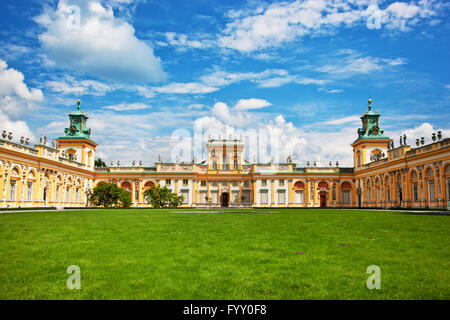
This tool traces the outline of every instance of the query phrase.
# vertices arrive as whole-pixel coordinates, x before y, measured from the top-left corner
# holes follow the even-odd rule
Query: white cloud
[[[438,128],[434,127],[433,125],[427,122],[421,123],[421,125],[411,128],[398,129],[389,133],[391,135],[387,134],[394,140],[395,146],[399,146],[399,137],[406,134],[407,138],[407,144],[411,145],[412,148],[416,147],[416,139],[421,139],[421,137],[425,137],[426,144],[432,143],[432,133],[437,133],[437,131],[441,131],[444,137],[450,137],[450,129]]]
[[[115,89],[113,86],[100,82],[92,80],[77,80],[70,76],[66,76],[62,79],[46,81],[45,87],[50,90],[57,93],[61,93],[65,95],[75,94],[80,95],[84,94],[103,95]]]
[[[6,130],[8,134],[10,132],[14,133],[12,141],[18,142],[21,137],[29,138],[31,142],[35,142],[36,138],[30,129],[25,121],[19,120],[15,121],[10,119],[7,114],[3,113],[0,108],[0,117],[1,131]]]
[[[105,109],[116,111],[132,111],[149,109],[152,107],[151,106],[141,103],[123,103],[121,104],[113,105],[102,107]]]
[[[240,111],[235,108],[229,108],[224,102],[217,102],[212,109],[212,116],[200,117],[193,122],[195,126],[209,132],[213,132],[213,136],[217,138],[219,134],[223,137],[243,135],[246,146],[246,158],[251,161],[256,153],[259,162],[267,162],[275,155],[275,162],[285,162],[288,155],[292,155],[295,162],[299,163],[299,166],[305,166],[306,160],[317,161],[325,167],[330,160],[334,163],[337,159],[342,166],[352,166],[352,149],[350,145],[355,134],[355,128],[346,125],[340,129],[339,125],[350,123],[355,120],[353,116],[336,122],[332,129],[327,129],[328,125],[313,126],[308,130],[297,127],[291,122],[285,120],[282,115],[272,115],[265,119],[257,114],[250,111]],[[278,155],[275,150],[279,151]]]
[[[301,77],[297,75],[294,76],[289,74],[286,70],[280,69],[267,69],[260,72],[229,72],[221,70],[217,70],[209,74],[203,76],[199,79],[206,84],[217,86],[224,86],[245,81],[257,83],[259,87],[266,88],[275,88],[289,83],[293,83],[307,85],[313,84],[322,85],[326,83],[326,80],[317,79]]]
[[[165,34],[168,45],[169,44],[176,47],[185,47],[197,49],[204,49],[213,47],[215,44],[214,40],[210,39],[203,39],[199,38],[199,39],[190,40],[186,34],[178,34],[174,32],[166,32]],[[200,35],[196,35],[197,37]]]
[[[157,87],[152,88],[153,91],[160,93],[185,94],[204,94],[217,91],[219,90],[219,88],[211,86],[206,85],[201,83],[192,82],[190,83],[172,83],[165,86]]]
[[[329,74],[339,78],[347,78],[356,75],[373,73],[385,70],[389,67],[399,66],[407,63],[406,59],[402,58],[397,58],[393,59],[368,56],[364,56],[361,54],[352,50],[342,50],[334,57],[327,57],[328,62],[330,60],[333,62],[324,65],[317,68],[317,71]]]
[[[357,124],[360,123],[360,117],[356,116],[349,116],[347,117],[342,118],[326,121],[325,120],[324,124],[329,125],[340,125],[349,123],[353,123]]]
[[[3,111],[7,115],[11,117],[18,117],[33,107],[36,103],[41,101],[44,99],[44,95],[40,89],[33,88],[30,90],[24,80],[24,75],[19,71],[12,68],[9,68],[6,62],[0,59],[0,111]]]
[[[188,107],[189,110],[195,109],[199,110],[205,108],[205,105],[203,104],[190,104]]]
[[[155,82],[163,80],[166,76],[162,69],[160,59],[155,56],[151,47],[136,37],[134,28],[128,23],[114,16],[112,8],[108,6],[104,7],[98,0],[82,0],[78,1],[60,0],[56,9],[47,8],[42,15],[35,18],[36,22],[47,30],[39,35],[39,39],[46,52],[48,60],[62,67],[80,72],[92,74],[110,80]],[[73,3],[81,7],[81,20],[79,26],[69,23],[74,20],[69,9]]]
[[[243,110],[258,109],[273,105],[271,103],[263,99],[257,99],[253,98],[251,99],[242,99],[238,101],[234,108],[235,111]]]
[[[329,35],[341,27],[349,27],[360,24],[364,25],[370,15],[367,9],[369,5],[373,4],[373,1],[346,1],[324,0],[299,0],[290,2],[277,2],[265,7],[259,6],[253,10],[234,10],[229,12],[228,17],[230,21],[223,29],[218,38],[218,42],[221,47],[233,49],[246,53],[279,46],[285,43],[310,35]],[[392,3],[385,9],[379,9],[382,25],[391,30],[410,31],[410,26],[418,24],[426,19],[437,15],[438,10],[441,5],[440,1],[415,1],[411,3],[401,2]]]

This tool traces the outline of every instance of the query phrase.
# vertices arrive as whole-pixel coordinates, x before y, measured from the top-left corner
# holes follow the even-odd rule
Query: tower
[[[58,145],[59,152],[65,151],[68,155],[69,159],[84,164],[88,170],[94,170],[94,165],[95,149],[97,145],[90,137],[91,129],[87,128],[86,122],[87,124],[88,115],[80,111],[81,101],[77,100],[77,109],[74,113],[70,112],[69,117],[70,122],[69,127],[64,130],[65,134],[57,139]]]
[[[368,99],[368,109],[365,113],[361,115],[362,127],[357,129],[358,137],[352,144],[354,156],[354,167],[357,169],[363,165],[373,161],[379,160],[387,156],[388,146],[392,139],[384,135],[384,130],[379,127],[379,120],[380,116],[379,112],[375,113],[372,110],[372,100]]]

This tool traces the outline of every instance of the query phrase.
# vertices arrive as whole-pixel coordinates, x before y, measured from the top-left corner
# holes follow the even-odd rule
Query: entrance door
[[[222,192],[221,199],[221,206],[224,207],[228,207],[229,199],[229,194],[228,192],[224,192],[223,194]]]
[[[320,192],[319,195],[320,203],[320,207],[326,207],[327,205],[327,196],[326,192]]]

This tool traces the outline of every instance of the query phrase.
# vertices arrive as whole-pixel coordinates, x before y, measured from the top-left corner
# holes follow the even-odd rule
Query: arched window
[[[318,184],[318,188],[328,188],[328,183],[324,181],[323,181]]]
[[[294,202],[297,204],[303,204],[305,201],[305,193],[304,188],[305,190],[305,184],[301,181],[297,181],[294,185]]]
[[[11,172],[11,176],[15,177],[19,177],[20,175],[18,168],[14,167]]]
[[[352,187],[350,182],[349,182],[346,181],[341,184],[341,195],[342,199],[341,200],[343,204],[350,204],[351,202],[351,189]]]
[[[155,185],[154,184],[152,181],[149,181],[145,183],[144,188],[148,189],[149,188]]]
[[[434,172],[432,168],[428,168],[426,171],[426,176],[428,191],[428,198],[431,202],[432,201],[436,200],[435,183],[434,178]]]
[[[411,184],[412,200],[415,201],[419,201],[419,193],[418,186],[419,186],[417,177],[417,171],[415,170],[414,169],[411,173]]]
[[[301,181],[297,181],[294,185],[294,189],[303,189],[305,188],[305,184]]]
[[[445,169],[445,172],[446,186],[447,201],[450,201],[450,164],[448,164]]]
[[[131,192],[132,187],[130,183],[128,182],[124,182],[121,184],[121,188],[125,189],[126,191]]]

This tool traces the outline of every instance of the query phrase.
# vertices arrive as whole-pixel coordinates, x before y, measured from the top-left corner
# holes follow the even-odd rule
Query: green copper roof
[[[380,114],[372,112],[372,102],[370,98],[369,100],[368,111],[363,115],[361,117],[362,124],[362,128],[358,128],[357,132],[359,137],[354,141],[356,142],[360,140],[390,140],[390,138],[384,135],[384,130],[379,127],[379,120]]]
[[[70,126],[64,130],[65,134],[57,139],[85,139],[89,140],[93,142],[90,137],[91,129],[87,127],[86,123],[88,118],[86,114],[83,113],[80,109],[81,102],[78,99],[77,106],[77,110],[74,112],[69,114]]]

